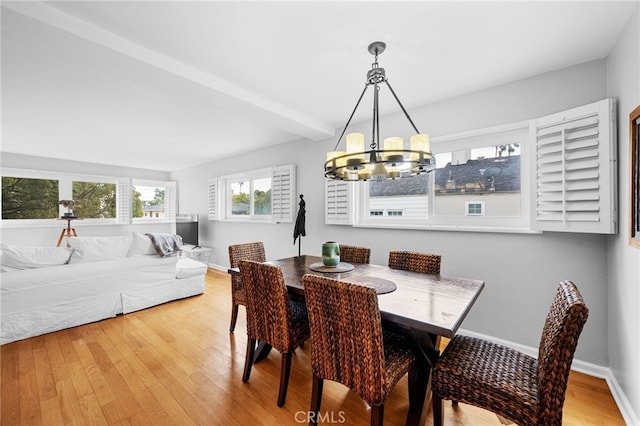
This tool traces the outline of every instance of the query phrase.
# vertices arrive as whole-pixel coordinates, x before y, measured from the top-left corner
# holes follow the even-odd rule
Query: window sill
[[[447,231],[470,232],[503,233],[532,234],[542,234],[542,231],[534,230],[529,228],[513,227],[476,226],[434,225],[399,224],[369,224],[357,224],[352,226],[360,228],[411,230],[436,231]]]
[[[131,224],[135,225],[136,224],[167,224],[176,223],[174,222],[169,220],[149,219],[139,219],[133,218]]]
[[[276,223],[269,218],[269,219],[265,219],[245,218],[225,218],[220,220],[221,222],[238,223],[252,223],[269,224]]]
[[[34,220],[34,222],[22,221],[18,222],[8,221],[0,221],[0,229],[38,228],[67,227],[67,222],[63,219],[53,219],[49,220]],[[119,225],[115,219],[83,219],[81,220],[76,220],[72,221],[71,228],[79,228],[89,226],[104,226]]]

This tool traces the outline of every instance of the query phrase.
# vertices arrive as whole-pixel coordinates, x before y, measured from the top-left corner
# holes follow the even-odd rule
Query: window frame
[[[214,221],[268,223],[290,223],[294,221],[297,200],[296,191],[296,164],[287,164],[215,177],[208,179],[208,219]],[[239,215],[234,217],[231,213],[232,203],[230,199],[230,185],[235,182],[242,181],[252,181],[267,177],[271,179],[271,215]],[[253,200],[253,182],[250,194]]]
[[[617,234],[618,193],[617,188],[617,119],[615,98],[606,98],[601,100],[529,120],[505,125],[518,127],[518,123],[529,123],[529,131],[526,146],[521,151],[521,192],[526,190],[529,195],[521,198],[523,219],[518,224],[492,223],[484,218],[467,216],[462,224],[458,215],[447,222],[430,220],[428,224],[420,225],[404,223],[400,221],[367,220],[363,192],[368,190],[367,183],[325,180],[325,224],[332,224],[374,228],[482,232],[528,233],[540,234],[544,232],[568,232],[592,234]],[[449,135],[432,139],[432,153],[438,154],[437,142],[442,142],[460,135]],[[440,152],[460,151],[454,146]],[[466,133],[482,133],[487,128]],[[341,185],[345,185],[346,190],[336,191]]]
[[[2,169],[1,177],[9,177],[33,179],[54,180],[58,182],[58,200],[62,200],[62,193],[61,189],[60,176],[48,173],[32,170],[26,170],[7,168]],[[58,218],[30,219],[3,219],[0,214],[0,224],[2,228],[44,225],[49,225],[55,223],[55,221],[63,215],[64,211],[64,208],[58,204]],[[71,194],[71,187],[67,193]]]
[[[222,220],[226,221],[253,222],[271,222],[272,218],[272,212],[268,215],[256,215],[254,208],[255,204],[254,195],[255,190],[254,183],[256,180],[269,178],[271,182],[270,188],[273,194],[273,181],[271,169],[261,169],[253,171],[231,175],[222,176],[222,183],[221,188],[224,194],[222,200],[224,207]],[[248,192],[249,196],[249,215],[232,215],[233,202],[230,200],[231,192],[231,185],[239,182],[249,182],[249,188]]]
[[[72,185],[73,181],[108,183],[116,185],[116,218],[85,218],[77,223],[78,226],[97,225],[117,225],[137,223],[172,223],[171,216],[162,221],[155,220],[141,221],[133,221],[130,214],[132,204],[131,195],[132,182],[152,184],[156,186],[165,186],[165,203],[167,198],[166,187],[173,187],[173,206],[171,210],[175,211],[177,206],[175,193],[176,184],[172,181],[149,180],[109,176],[39,170],[12,168],[3,168],[1,174],[3,176],[58,180],[58,200],[72,199]],[[14,228],[40,226],[59,226],[61,217],[66,210],[63,206],[59,206],[59,214],[57,218],[43,219],[0,219],[0,228]]]
[[[111,183],[117,186],[119,182],[119,178],[105,176],[78,174],[59,172],[11,168],[7,168],[2,170],[1,176],[19,177],[26,178],[58,180],[58,200],[72,199],[72,185],[73,181],[90,182]],[[59,220],[67,210],[62,206],[58,206],[59,213],[57,218],[41,219],[0,219],[1,228],[13,228],[35,226],[42,226],[59,225]],[[83,218],[83,223],[92,225],[113,224],[117,224],[117,218]],[[119,200],[116,194],[116,213]]]
[[[165,192],[163,207],[164,217],[161,219],[143,217],[138,218],[131,216],[130,220],[132,224],[170,223],[174,223],[177,209],[176,200],[176,183],[172,181],[151,180],[145,179],[131,178],[131,194],[129,197],[130,208],[131,214],[133,209],[133,200],[132,200],[134,188],[137,186],[152,187],[163,187]]]
[[[117,191],[119,182],[119,178],[101,176],[83,175],[73,174],[67,183],[65,180],[64,190],[64,194],[61,186],[60,196],[64,197],[60,199],[74,199],[72,194],[73,190],[73,182],[103,183],[115,185],[116,193],[115,197],[116,199],[116,216],[112,218],[83,218],[83,220],[93,223],[117,223],[118,201],[118,196]],[[61,206],[61,213],[65,209]],[[68,188],[69,192],[65,192]]]
[[[390,216],[385,213],[381,216],[369,216],[369,182],[358,182],[359,185],[353,187],[355,205],[351,207],[356,213],[354,227],[371,227],[395,229],[428,229],[451,230],[500,231],[513,232],[535,232],[532,228],[532,221],[530,212],[531,192],[531,168],[529,164],[533,147],[532,138],[533,120],[521,121],[431,138],[431,148],[433,154],[457,151],[501,144],[503,139],[489,143],[501,137],[506,140],[515,133],[522,137],[520,155],[521,168],[520,173],[520,215],[503,217],[493,216],[468,216],[463,212],[459,215],[452,216],[436,215],[434,210],[436,201],[434,171],[428,174],[427,205],[428,214],[424,217],[400,216]]]
[[[434,155],[441,153],[506,144],[514,133],[522,137],[520,144],[520,216],[487,216],[485,207],[485,214],[481,216],[468,216],[465,211],[458,215],[444,215],[435,213],[437,199],[435,193],[435,182],[430,183],[430,224],[434,227],[452,227],[456,229],[487,231],[500,230],[511,230],[515,232],[532,232],[532,221],[530,209],[532,181],[532,154],[534,146],[532,135],[535,120],[525,120],[438,137],[432,139],[432,151]],[[475,202],[478,197],[472,197]]]
[[[465,212],[466,216],[484,216],[485,214],[485,201],[483,200],[469,200],[465,201]],[[479,206],[479,210],[477,213],[475,210],[475,206]],[[474,210],[474,212],[471,212],[472,207]]]

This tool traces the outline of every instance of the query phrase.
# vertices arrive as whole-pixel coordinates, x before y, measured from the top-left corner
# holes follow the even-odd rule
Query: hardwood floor
[[[311,399],[310,344],[295,352],[286,404],[280,409],[276,404],[280,370],[280,355],[274,352],[265,360],[254,366],[248,384],[241,382],[246,341],[244,311],[241,307],[235,334],[228,333],[230,314],[230,280],[225,273],[210,271],[207,276],[207,288],[205,294],[118,317],[1,346],[1,381],[0,424],[5,425],[285,425],[306,424],[306,413]],[[577,373],[571,373],[564,411],[564,425],[624,425],[623,421],[604,380]],[[370,421],[366,404],[338,383],[325,382],[322,412],[326,424],[366,425]],[[455,407],[445,402],[445,425],[501,425],[501,420],[492,413],[462,404]],[[406,378],[395,389],[385,406],[385,423],[391,425],[404,424],[408,404]],[[432,419],[429,411],[426,425],[431,424]]]

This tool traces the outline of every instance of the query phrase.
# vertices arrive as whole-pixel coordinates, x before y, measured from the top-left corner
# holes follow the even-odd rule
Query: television
[[[182,237],[183,244],[185,245],[194,246],[195,248],[199,247],[198,224],[197,215],[181,215],[176,218],[176,234]]]

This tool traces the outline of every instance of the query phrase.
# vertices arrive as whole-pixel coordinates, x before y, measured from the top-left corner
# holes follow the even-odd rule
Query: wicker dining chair
[[[277,405],[283,407],[286,398],[293,351],[310,338],[309,325],[305,303],[294,299],[290,299],[281,268],[271,264],[242,260],[239,265],[245,291],[247,318],[247,334],[248,338],[244,371],[242,380],[246,383],[249,379],[254,360],[256,344],[261,341],[266,343],[281,353],[281,374]]]
[[[339,244],[340,258],[340,262],[355,263],[366,264],[370,263],[370,255],[371,251],[370,248],[366,247]]]
[[[441,255],[428,253],[407,251],[389,251],[388,266],[393,269],[404,270],[422,273],[433,274],[440,274],[441,262]]]
[[[424,403],[424,394],[421,402],[418,396],[418,378],[427,376],[414,352],[414,344],[408,338],[382,330],[376,290],[365,286],[343,282],[330,278],[306,274],[303,279],[311,332],[311,360],[313,379],[309,425],[316,425],[320,409],[324,379],[339,382],[353,391],[371,407],[371,425],[383,425],[384,403],[400,378],[409,372],[409,400],[417,402],[411,406]],[[426,379],[423,385],[426,390]]]
[[[240,260],[249,260],[259,262],[266,262],[266,256],[264,246],[262,242],[247,243],[232,245],[228,247],[230,266],[232,268],[238,268]],[[232,307],[230,327],[230,332],[234,332],[240,305],[246,306],[246,299],[241,276],[236,274],[231,274],[231,280],[232,286],[231,290],[232,298]]]
[[[453,400],[484,408],[521,425],[561,425],[563,407],[569,373],[578,339],[588,316],[588,309],[574,283],[565,281],[560,284],[544,324],[537,359],[510,348],[480,339],[455,335],[434,367],[432,380],[434,425],[443,425],[443,400]]]

